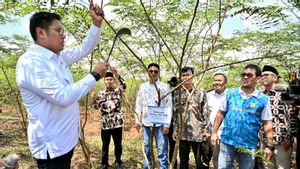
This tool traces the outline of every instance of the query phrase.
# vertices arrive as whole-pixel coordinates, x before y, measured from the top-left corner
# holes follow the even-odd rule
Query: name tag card
[[[149,106],[148,107],[148,113],[149,117],[148,119],[150,123],[157,124],[170,124],[171,118],[171,114],[167,112],[169,108],[165,107]]]

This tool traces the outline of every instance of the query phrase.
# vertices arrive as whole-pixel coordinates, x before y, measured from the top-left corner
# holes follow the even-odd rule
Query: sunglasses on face
[[[255,75],[251,73],[242,73],[241,76],[241,78],[245,78],[247,75],[247,78],[251,78]]]
[[[158,74],[159,71],[157,70],[149,70],[149,73],[152,74]]]

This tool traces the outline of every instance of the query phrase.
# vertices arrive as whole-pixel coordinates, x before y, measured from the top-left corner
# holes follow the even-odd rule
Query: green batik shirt
[[[186,112],[184,111],[186,104],[188,100],[188,97],[191,91],[189,91],[183,87],[183,88],[180,89],[182,93],[181,96],[181,102],[178,101],[178,96],[179,90],[176,90],[174,94],[173,101],[173,109],[175,121],[174,124],[174,131],[178,132],[179,128],[179,104],[181,104],[183,109],[183,110],[182,114],[184,118],[183,121],[183,131],[181,136],[181,140],[184,140],[198,142],[202,142],[204,138],[204,134],[207,132],[208,118],[208,108],[206,94],[203,90],[199,89],[196,89],[192,95],[191,99],[189,100],[187,110]]]

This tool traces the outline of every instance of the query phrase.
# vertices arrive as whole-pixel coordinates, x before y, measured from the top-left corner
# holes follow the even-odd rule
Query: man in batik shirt
[[[112,135],[115,147],[115,157],[116,155],[115,163],[116,169],[121,169],[122,167],[121,154],[122,156],[122,135],[124,123],[123,113],[121,111],[121,107],[122,97],[126,86],[123,79],[118,74],[116,69],[112,68],[113,72],[107,72],[105,76],[104,81],[107,90],[97,92],[99,94],[92,93],[92,97],[93,103],[95,108],[99,110],[102,116],[102,121],[101,138],[103,143],[102,148],[102,169],[108,169],[109,164],[108,163],[108,158],[110,139]],[[118,80],[119,86],[115,87],[116,80]]]
[[[296,135],[296,119],[297,115],[296,115],[294,107],[290,104],[282,102],[281,94],[280,92],[276,92],[273,88],[275,84],[278,80],[278,72],[275,68],[271,66],[265,65],[262,71],[262,77],[261,82],[265,87],[264,93],[270,97],[271,108],[272,114],[273,132],[273,136],[274,152],[271,161],[274,165],[268,165],[265,161],[263,164],[264,168],[271,169],[275,168],[290,169],[291,167],[291,158],[293,142],[293,136]],[[265,148],[266,142],[265,135],[261,131],[261,139],[262,141],[261,148]]]
[[[193,83],[193,78],[190,77],[194,75],[194,69],[191,67],[183,67],[182,70],[181,82],[187,80],[183,85],[181,89],[181,101],[178,101],[178,95],[179,90],[176,91],[174,97],[174,112],[177,117],[174,126],[173,139],[176,140],[180,129],[179,111],[179,103],[183,107],[182,114],[183,119],[182,126],[182,133],[180,138],[179,149],[180,165],[180,169],[189,168],[189,158],[190,148],[192,147],[196,163],[196,168],[198,169],[209,168],[203,164],[201,160],[203,155],[202,143],[204,139],[206,133],[208,122],[208,111],[206,93],[202,90],[196,89]],[[186,104],[188,104],[187,110],[183,110],[186,108]],[[188,96],[191,95],[191,97]]]

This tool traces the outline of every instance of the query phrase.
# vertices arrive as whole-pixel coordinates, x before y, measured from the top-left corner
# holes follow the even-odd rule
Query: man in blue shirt
[[[240,168],[245,169],[252,169],[254,166],[254,161],[258,143],[258,134],[262,121],[267,141],[266,149],[264,151],[264,158],[271,159],[273,148],[272,123],[272,115],[271,113],[269,97],[256,89],[256,85],[261,76],[261,69],[256,65],[250,64],[245,67],[241,76],[241,84],[240,88],[228,89],[226,96],[220,104],[219,110],[213,126],[211,140],[212,145],[219,144],[217,133],[219,127],[224,119],[224,126],[220,141],[220,151],[218,165],[220,169],[229,169],[233,168],[233,162],[236,154],[238,158]],[[240,151],[247,148],[249,152]]]

